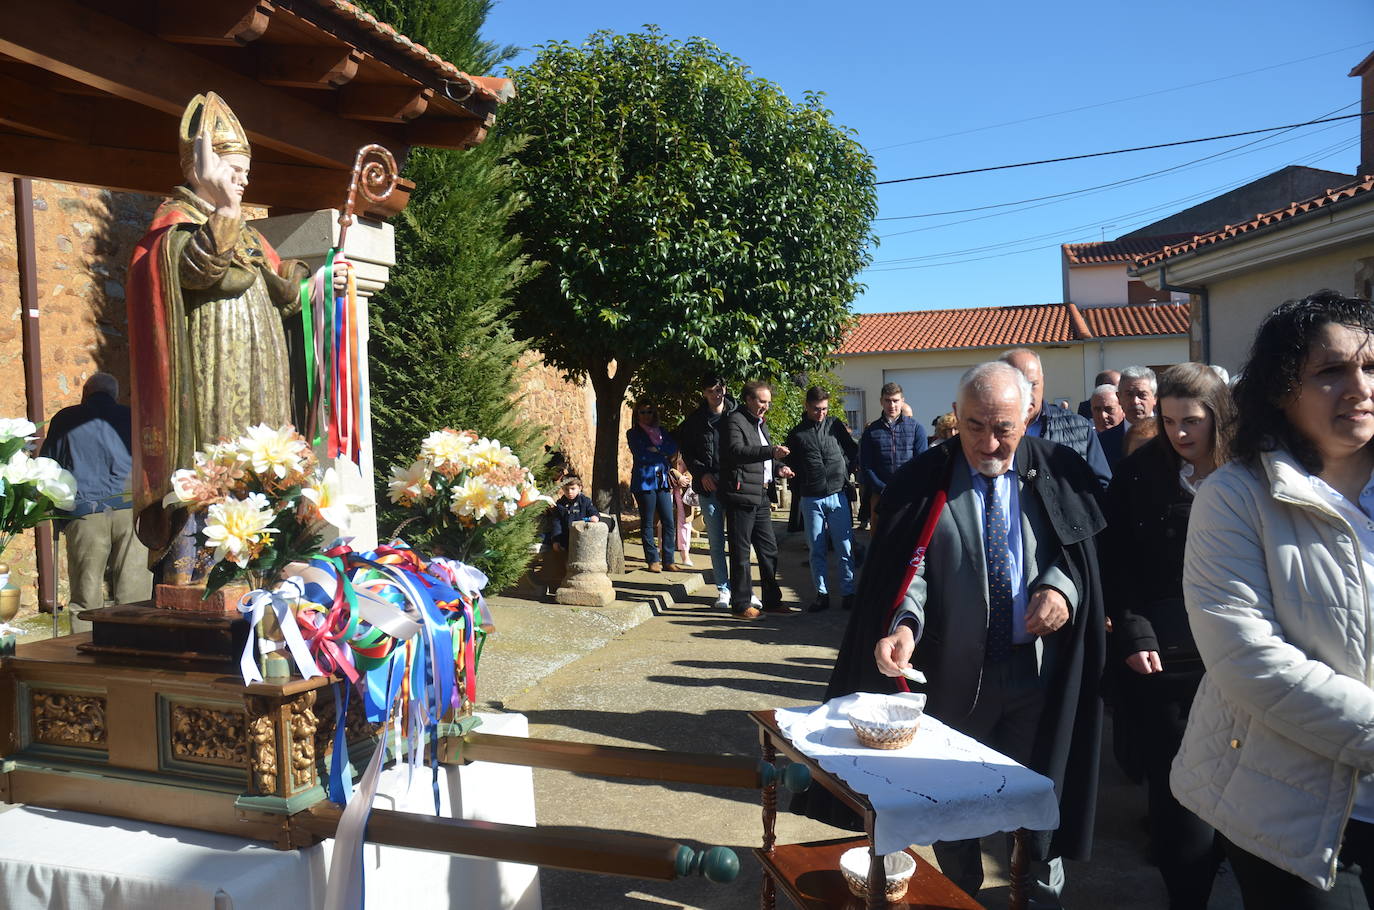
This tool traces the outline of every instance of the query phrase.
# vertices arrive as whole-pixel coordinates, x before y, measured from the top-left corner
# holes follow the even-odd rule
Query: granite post
[[[609,530],[606,522],[573,522],[570,530],[567,573],[562,585],[556,592],[555,599],[560,604],[586,606],[608,606],[617,599],[607,571],[606,553]]]

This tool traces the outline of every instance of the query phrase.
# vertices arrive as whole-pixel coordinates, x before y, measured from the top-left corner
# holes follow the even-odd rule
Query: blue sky
[[[499,0],[484,30],[487,39],[528,48],[552,39],[579,42],[600,28],[629,33],[651,22],[673,37],[704,36],[797,99],[807,90],[823,91],[836,123],[851,129],[875,158],[879,181],[1195,138],[1295,123],[1358,111],[1359,82],[1346,74],[1374,48],[1374,2],[1363,0],[1157,0],[1149,4],[1075,1],[930,3],[913,0],[674,2]],[[1058,244],[1112,238],[1292,163],[1352,173],[1358,164],[1357,119],[1291,131],[1073,162],[882,186],[874,263],[861,277],[868,289],[853,304],[857,312],[1044,303],[1062,299]],[[1013,202],[1064,193],[1064,199],[1007,206]],[[1126,184],[1085,194],[1076,191],[1120,181]],[[1171,172],[1146,180],[1133,179],[1167,168]]]

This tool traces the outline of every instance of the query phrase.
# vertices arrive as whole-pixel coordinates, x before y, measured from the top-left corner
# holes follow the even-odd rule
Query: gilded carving
[[[249,744],[249,761],[252,778],[252,790],[260,794],[269,795],[277,793],[278,767],[276,757],[276,734],[273,715],[270,711],[270,705],[261,699],[249,698],[246,702],[249,718],[247,722]]]
[[[101,696],[45,691],[35,691],[32,696],[33,735],[36,741],[49,744],[87,746],[106,744],[106,698]]]
[[[201,706],[173,704],[170,713],[172,755],[179,760],[229,764],[244,766],[248,765],[248,742],[245,735],[246,723],[245,712],[235,709],[217,709]]]
[[[362,699],[355,696],[350,698],[345,717],[345,741],[349,744],[367,741],[375,741],[382,728],[382,724],[369,722],[366,717],[365,709]],[[332,698],[327,697],[317,700],[314,710],[318,718],[314,747],[316,756],[328,755],[332,751],[335,732],[335,703]]]
[[[315,735],[319,727],[319,722],[312,709],[315,699],[314,692],[308,692],[291,702],[288,722],[291,735],[290,761],[291,765],[291,782],[293,791],[313,785],[315,781]]]

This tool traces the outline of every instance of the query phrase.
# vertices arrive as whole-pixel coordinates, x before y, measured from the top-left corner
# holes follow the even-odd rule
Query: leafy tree
[[[808,93],[799,105],[704,39],[670,40],[652,27],[644,34],[597,33],[580,46],[560,41],[543,46],[534,62],[514,73],[519,95],[502,113],[497,131],[527,138],[511,158],[514,181],[528,202],[512,219],[531,256],[549,265],[517,294],[520,333],[530,336],[549,362],[575,377],[588,376],[596,392],[597,432],[592,485],[603,502],[616,487],[621,404],[627,391],[691,388],[710,369],[739,380],[754,375],[779,376],[825,366],[844,333],[859,271],[869,262],[870,223],[876,209],[873,162],[850,134],[833,125],[819,95]]]
[[[525,465],[542,465],[542,428],[521,424],[511,404],[519,392],[517,362],[529,347],[511,331],[510,296],[530,271],[507,224],[519,201],[509,186],[509,169],[501,160],[508,142],[494,137],[468,151],[415,148],[410,154],[403,173],[417,185],[407,208],[395,221],[398,261],[383,292],[372,300],[370,311],[370,359],[373,425],[381,535],[390,534],[405,516],[389,506],[385,485],[392,465],[413,461],[423,435],[444,427],[473,430],[511,446]],[[481,40],[479,32],[490,7],[488,0],[371,0],[368,10],[468,73],[485,75],[515,52]],[[520,576],[528,562],[537,517],[523,512],[484,535],[487,552],[470,560],[490,576],[489,591],[498,591]],[[412,543],[423,546],[430,540],[412,526],[401,533]]]
[[[772,383],[773,393],[770,408],[764,417],[771,437],[780,442],[803,417],[807,389],[813,386],[819,386],[830,393],[830,416],[843,420],[845,416],[841,407],[844,385],[837,375],[828,371],[801,373]],[[851,433],[856,428],[850,427]]]

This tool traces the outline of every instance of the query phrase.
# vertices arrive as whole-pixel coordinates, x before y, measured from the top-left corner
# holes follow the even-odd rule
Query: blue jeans
[[[719,594],[728,596],[730,592],[728,580],[728,564],[726,551],[725,511],[714,493],[700,492],[698,496],[698,507],[702,512],[709,542],[714,580]]]
[[[666,566],[674,564],[676,528],[672,496],[669,490],[644,490],[634,491],[641,521],[645,560],[649,563],[661,563]],[[661,520],[663,528],[663,558],[661,559],[655,531],[655,515]]]
[[[809,548],[812,578],[818,595],[828,595],[827,574],[827,549],[823,535],[828,535],[837,555],[838,562],[840,593],[846,596],[854,594],[854,574],[851,546],[852,516],[848,499],[841,491],[825,497],[800,497],[800,509],[802,522]]]

